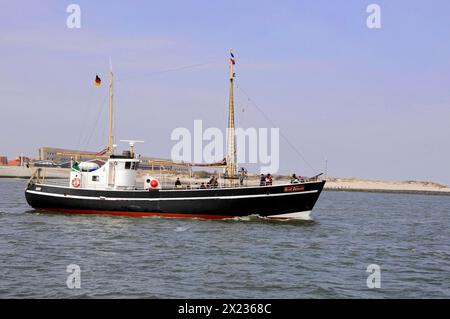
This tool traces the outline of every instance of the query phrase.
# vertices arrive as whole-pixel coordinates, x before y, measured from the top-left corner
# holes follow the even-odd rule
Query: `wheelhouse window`
[[[92,176],[92,181],[95,182],[99,182],[100,180],[99,176]]]
[[[131,167],[131,162],[126,162],[125,165],[125,169],[130,169]]]

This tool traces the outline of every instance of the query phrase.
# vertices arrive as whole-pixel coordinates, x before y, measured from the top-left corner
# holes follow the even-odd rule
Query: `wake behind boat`
[[[224,169],[224,183],[210,188],[163,188],[159,180],[147,174],[142,184],[137,186],[136,177],[140,160],[135,158],[134,146],[137,141],[129,141],[131,150],[125,151],[120,155],[114,154],[112,129],[113,75],[110,71],[109,136],[109,145],[99,157],[107,157],[106,161],[72,162],[69,184],[64,186],[46,183],[41,176],[41,169],[37,170],[30,180],[25,191],[26,200],[34,209],[64,213],[124,215],[129,216],[149,216],[220,219],[257,215],[275,219],[304,219],[308,218],[326,182],[316,177],[278,185],[244,186],[236,183],[238,176],[236,158],[234,119],[234,76],[233,67],[235,63],[233,51],[231,52],[230,65],[230,88],[227,151],[227,156],[223,163],[207,164],[201,166],[219,167]],[[96,84],[101,83],[97,76]]]

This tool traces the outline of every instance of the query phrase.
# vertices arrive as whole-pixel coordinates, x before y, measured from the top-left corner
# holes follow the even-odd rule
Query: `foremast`
[[[76,162],[79,157],[86,156],[93,156],[101,158],[106,158],[112,155],[114,151],[113,124],[113,99],[114,79],[112,69],[112,64],[110,59],[109,84],[109,123],[108,142],[108,146],[104,149],[98,153],[92,152],[57,152],[57,155],[71,156],[71,162],[75,158]],[[100,86],[101,80],[97,74],[95,81],[95,86]]]
[[[237,176],[237,170],[236,147],[235,126],[235,122],[234,113],[235,115],[234,106],[234,67],[235,63],[234,52],[231,48],[230,52],[229,67],[230,74],[229,77],[230,81],[229,102],[229,115],[228,119],[227,140],[227,151],[226,164],[227,162],[226,171],[226,178],[232,179]]]
[[[108,145],[107,149],[109,155],[113,154],[113,82],[113,75],[112,68],[110,68],[109,76],[110,80],[109,89],[109,132]]]

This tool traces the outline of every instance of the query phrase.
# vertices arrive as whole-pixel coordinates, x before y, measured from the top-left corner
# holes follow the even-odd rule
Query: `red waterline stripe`
[[[79,214],[91,214],[110,215],[123,216],[136,217],[157,216],[161,217],[184,218],[194,218],[215,219],[219,219],[232,218],[236,216],[219,215],[199,214],[191,214],[169,213],[147,212],[139,212],[117,211],[110,211],[88,210],[66,209],[44,208],[39,208],[35,210],[46,211],[58,213]]]

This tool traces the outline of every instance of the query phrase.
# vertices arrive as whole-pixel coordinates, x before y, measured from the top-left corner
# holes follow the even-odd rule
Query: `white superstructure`
[[[70,188],[77,188],[102,189],[132,190],[136,188],[136,177],[139,160],[131,158],[113,158],[115,157],[109,159],[104,165],[94,168],[94,165],[89,165],[86,163],[95,164],[91,162],[81,162],[78,166],[79,170],[73,167],[70,176]],[[86,167],[90,167],[90,169],[86,169]]]
[[[109,159],[105,163],[93,161],[77,163],[71,165],[72,169],[70,176],[70,188],[101,189],[114,190],[133,190],[137,189],[136,184],[137,171],[140,160],[134,158],[134,143],[137,141],[126,141],[130,143],[130,151],[123,152],[123,155],[111,155]],[[159,181],[147,175],[144,180],[149,182],[139,189],[160,189]]]

